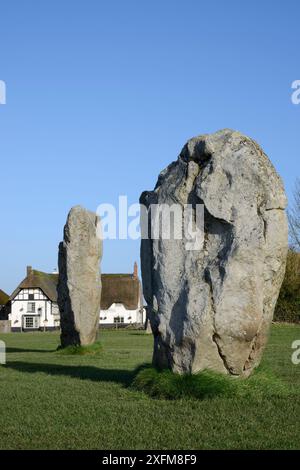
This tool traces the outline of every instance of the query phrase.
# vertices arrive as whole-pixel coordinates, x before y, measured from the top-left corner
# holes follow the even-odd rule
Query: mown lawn
[[[290,387],[290,395],[263,396],[231,399],[220,397],[202,400],[184,400],[172,401],[153,399],[143,393],[130,389],[135,367],[151,361],[152,337],[141,332],[127,331],[101,331],[103,350],[95,356],[63,355],[55,352],[60,339],[56,333],[35,333],[0,335],[7,345],[7,365],[0,367],[0,449],[300,449],[300,365],[296,366],[291,363],[291,343],[300,337],[300,326],[286,325],[273,325],[270,341],[264,356],[263,365],[270,369]]]

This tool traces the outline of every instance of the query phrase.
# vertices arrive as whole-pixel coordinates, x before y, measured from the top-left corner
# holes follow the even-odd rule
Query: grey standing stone
[[[97,215],[77,205],[69,213],[64,230],[64,241],[59,244],[59,262],[58,302],[61,319],[61,347],[72,345],[89,345],[95,341],[99,324],[101,293],[101,285],[100,262],[102,255],[102,241],[100,235],[100,220]]]
[[[259,364],[263,350],[266,344],[276,302],[284,275],[288,243],[287,239],[286,198],[282,182],[268,158],[256,142],[238,132],[226,129],[213,134],[196,137],[187,142],[176,162],[171,163],[160,175],[154,191],[142,193],[140,202],[147,207],[146,217],[150,217],[151,204],[192,204],[195,211],[196,204],[204,204],[204,244],[201,250],[186,250],[186,240],[143,239],[141,245],[142,273],[144,296],[148,304],[154,338],[153,365],[169,368],[178,373],[194,373],[207,368],[229,374],[247,376]]]

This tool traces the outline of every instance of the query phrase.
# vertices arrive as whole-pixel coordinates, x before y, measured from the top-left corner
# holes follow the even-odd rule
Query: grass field
[[[269,369],[285,383],[290,391],[289,396],[277,394],[235,398],[218,397],[201,400],[179,400],[171,401],[151,398],[142,392],[135,391],[130,386],[134,377],[134,369],[140,365],[151,361],[152,337],[141,332],[129,331],[101,331],[102,351],[95,355],[63,355],[56,351],[60,337],[55,333],[33,333],[0,335],[7,345],[7,364],[0,367],[0,449],[9,449],[300,449],[300,365],[296,366],[291,363],[291,343],[300,337],[300,326],[288,325],[273,325],[269,344],[263,359],[263,366]]]

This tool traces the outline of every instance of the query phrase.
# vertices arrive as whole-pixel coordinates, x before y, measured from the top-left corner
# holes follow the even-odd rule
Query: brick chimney
[[[32,274],[32,270],[33,271],[31,266],[27,266],[27,277],[28,277]]]
[[[138,266],[136,261],[134,264],[134,268],[133,277],[134,279],[138,279]]]

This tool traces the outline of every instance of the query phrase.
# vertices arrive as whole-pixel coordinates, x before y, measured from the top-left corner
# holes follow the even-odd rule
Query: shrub
[[[300,253],[290,250],[289,250],[287,258],[286,272],[275,310],[274,319],[275,321],[296,322],[300,322]]]

